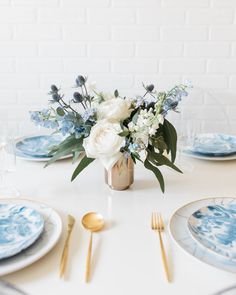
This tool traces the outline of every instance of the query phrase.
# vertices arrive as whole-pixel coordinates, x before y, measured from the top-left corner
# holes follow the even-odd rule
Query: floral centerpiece
[[[53,129],[64,136],[64,140],[57,146],[52,149],[50,153],[51,157],[46,166],[67,155],[73,155],[73,163],[79,159],[79,163],[72,176],[72,181],[84,169],[96,159],[99,159],[107,171],[110,171],[115,164],[122,158],[131,159],[134,164],[137,160],[143,163],[144,167],[153,172],[160,184],[161,189],[164,193],[165,186],[163,177],[159,168],[163,165],[168,166],[179,172],[181,172],[174,164],[176,156],[177,134],[175,128],[166,118],[169,111],[177,111],[177,107],[182,97],[188,95],[187,90],[188,86],[184,85],[179,85],[166,92],[159,92],[155,90],[154,85],[143,85],[144,89],[144,95],[130,99],[126,97],[121,97],[116,89],[113,94],[107,94],[97,91],[93,85],[87,83],[87,78],[83,76],[79,75],[76,80],[76,90],[70,100],[66,100],[58,87],[52,84],[49,94],[51,96],[50,105],[47,109],[31,112],[31,118],[36,124],[44,127]]]

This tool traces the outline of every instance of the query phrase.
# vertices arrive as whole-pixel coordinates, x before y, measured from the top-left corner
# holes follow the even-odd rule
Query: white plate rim
[[[190,153],[187,151],[182,151],[182,154],[185,156],[197,159],[211,161],[225,161],[236,160],[236,153],[235,155],[227,156],[217,157],[211,156],[213,157],[206,156],[202,156],[197,154],[191,153]]]
[[[201,259],[192,254],[180,245],[180,244],[175,238],[171,228],[173,221],[174,217],[176,216],[178,211],[191,205],[192,204],[196,204],[200,202],[211,200],[212,201],[216,199],[223,201],[224,200],[230,199],[236,201],[236,197],[232,197],[230,196],[228,197],[204,197],[200,199],[186,203],[186,204],[181,206],[174,211],[169,220],[168,227],[168,231],[170,236],[174,243],[178,248],[182,249],[182,251],[199,262],[202,262],[210,266],[221,270],[226,271],[233,273],[236,273],[236,269],[235,260],[231,260],[224,257],[220,255],[215,253],[207,248],[205,248],[198,243],[192,236],[190,232],[189,233],[190,236],[192,240],[198,247],[195,247],[203,250],[204,249],[206,253],[212,257],[215,262],[215,263],[204,261],[204,255]],[[234,265],[233,270],[226,266],[226,262],[229,264]],[[219,264],[220,264],[222,265],[220,267]],[[218,265],[216,265],[217,261]],[[185,219],[188,220],[188,218]]]
[[[40,213],[40,206],[46,207],[46,208],[51,210],[51,211],[57,219],[57,224],[56,233],[54,233],[54,239],[50,241],[50,242],[43,246],[39,252],[30,256],[30,258],[26,259],[24,259],[23,255],[19,262],[13,263],[13,266],[8,268],[7,270],[1,270],[1,260],[0,263],[0,276],[2,276],[15,272],[24,268],[32,264],[40,259],[50,252],[58,242],[61,236],[62,232],[62,220],[60,214],[53,208],[45,203],[32,200],[24,198],[2,198],[1,197],[0,202],[5,202],[5,203],[9,202],[13,203],[13,202],[17,203],[26,204],[30,207],[30,203],[32,205],[35,210],[37,210],[37,206]],[[21,253],[17,254],[15,257],[20,257],[20,255],[30,249],[30,247],[26,249]],[[14,259],[14,256],[12,257],[6,258],[6,264],[8,259]],[[50,215],[48,219],[52,218]],[[46,227],[46,220],[45,222],[45,229]],[[38,240],[34,243],[37,244]],[[43,231],[42,235],[42,237],[44,233]]]

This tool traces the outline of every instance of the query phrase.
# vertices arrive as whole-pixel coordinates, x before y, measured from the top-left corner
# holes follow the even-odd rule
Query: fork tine
[[[154,213],[155,225],[155,229],[158,230],[158,217],[157,212]]]
[[[159,215],[160,220],[160,224],[161,230],[164,230],[164,221],[163,221],[161,213]]]
[[[153,211],[151,214],[151,229],[153,229]]]
[[[160,213],[156,212],[156,220],[157,226],[157,230],[160,230],[160,223],[159,218],[159,214]]]
[[[155,228],[155,221],[154,212],[152,212],[151,221],[151,226],[154,231]]]

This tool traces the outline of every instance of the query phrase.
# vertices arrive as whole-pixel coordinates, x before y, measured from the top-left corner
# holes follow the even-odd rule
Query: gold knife
[[[60,278],[64,277],[67,263],[68,258],[69,246],[70,239],[73,228],[75,223],[75,219],[72,215],[68,215],[67,232],[66,240],[65,241],[64,247],[61,258],[60,267]]]

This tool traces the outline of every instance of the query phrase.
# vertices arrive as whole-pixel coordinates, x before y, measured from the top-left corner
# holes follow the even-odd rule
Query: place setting
[[[62,231],[62,223],[60,215],[52,208],[45,204],[35,201],[18,198],[17,199],[11,198],[4,199],[0,198],[0,277],[19,270],[35,262],[44,256],[56,245],[60,238]]]
[[[198,159],[212,161],[225,161],[236,160],[236,136],[219,133],[201,133],[195,135],[190,146],[183,148],[183,153],[184,155]]]
[[[236,260],[236,238],[235,234],[236,228],[236,198],[227,197],[214,197],[210,198],[206,198],[195,201],[192,202],[183,206],[177,210],[175,212],[170,219],[169,226],[169,230],[174,242],[186,252],[195,258],[214,267],[230,272],[235,273],[236,269],[235,258]]]

